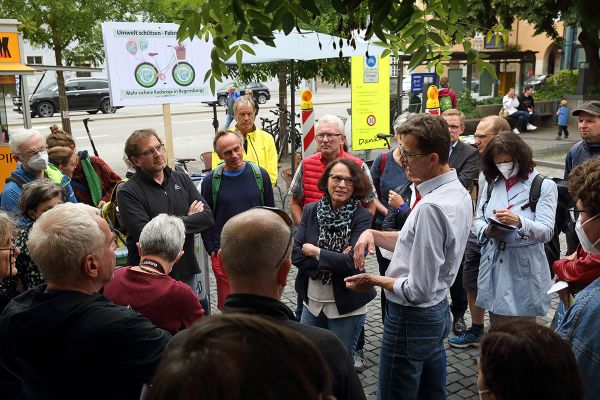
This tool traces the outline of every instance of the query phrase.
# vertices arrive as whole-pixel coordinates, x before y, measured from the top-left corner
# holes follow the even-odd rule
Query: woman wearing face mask
[[[541,186],[541,193],[534,212],[529,206],[530,191],[533,180],[538,174],[534,167],[531,148],[518,136],[512,133],[501,133],[492,139],[481,156],[481,167],[486,179],[486,186],[480,190],[482,194],[474,224],[473,231],[482,245],[480,269],[478,279],[478,292],[476,304],[489,311],[492,325],[503,319],[524,317],[534,320],[536,316],[545,316],[550,306],[550,296],[547,292],[551,285],[550,272],[544,249],[544,243],[550,240],[553,234],[558,193],[556,185],[551,179],[544,179]],[[493,185],[489,199],[487,185]]]

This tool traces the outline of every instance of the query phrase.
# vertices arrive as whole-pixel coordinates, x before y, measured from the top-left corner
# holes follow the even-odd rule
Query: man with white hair
[[[10,213],[19,213],[18,201],[21,194],[23,185],[37,179],[46,177],[55,183],[60,184],[65,188],[66,196],[64,200],[76,203],[77,201],[70,184],[70,179],[61,173],[58,169],[48,162],[47,146],[44,138],[37,130],[31,129],[20,129],[11,134],[9,144],[14,157],[18,162],[17,168],[6,180],[6,184],[2,192],[0,203],[0,209]],[[20,225],[25,225],[26,221],[21,219]]]
[[[172,278],[168,275],[176,262],[180,259],[184,252],[183,247],[185,240],[185,227],[183,222],[180,218],[160,213],[144,226],[137,244],[138,252],[141,258],[139,265],[116,269],[114,279],[106,285],[103,293],[110,300],[119,305],[129,306],[151,320],[156,326],[166,330],[173,334],[188,327],[204,315],[204,311],[198,300],[198,297],[189,286]]]
[[[22,370],[14,372],[21,378],[22,398],[138,399],[143,383],[150,381],[161,359],[165,347],[172,335],[156,327],[150,321],[132,309],[116,305],[99,293],[100,289],[112,279],[115,264],[114,237],[105,220],[99,217],[93,207],[81,204],[61,204],[44,213],[33,226],[27,244],[32,258],[48,283],[29,290],[11,301],[0,316],[0,363],[17,361]]]
[[[319,201],[323,194],[317,187],[317,182],[325,170],[327,164],[337,158],[346,158],[355,161],[368,177],[372,181],[368,165],[358,158],[344,151],[344,146],[346,142],[346,137],[344,133],[344,124],[338,116],[328,114],[320,117],[315,127],[315,135],[317,148],[319,152],[306,158],[299,164],[289,189],[290,199],[290,211],[295,224],[299,224],[304,206],[309,203]],[[365,207],[372,213],[376,212],[374,201],[376,194],[375,189],[365,200]]]

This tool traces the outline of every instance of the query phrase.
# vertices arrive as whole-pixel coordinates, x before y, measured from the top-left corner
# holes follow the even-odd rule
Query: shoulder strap
[[[388,156],[388,152],[387,151],[381,153],[381,158],[379,166],[380,179],[382,177],[386,164]]]
[[[217,196],[220,186],[221,182],[222,172],[224,168],[224,163],[220,163],[222,164],[217,165],[213,172],[211,181],[212,203],[212,207],[213,211],[216,211],[216,200]]]
[[[521,209],[523,210],[529,207],[532,212],[535,212],[537,204],[541,195],[541,188],[543,180],[547,178],[539,173],[532,182],[529,197],[528,203],[522,206]]]
[[[261,205],[264,205],[263,193],[264,191],[264,186],[262,174],[259,166],[252,162],[248,161],[247,162],[251,167],[253,171],[254,177],[259,190],[260,195],[260,199]]]
[[[25,181],[22,177],[14,175],[11,175],[5,179],[5,183],[13,182],[14,183],[20,188],[18,189],[22,189],[23,185],[27,183]]]
[[[493,191],[493,187],[496,181],[495,179],[492,183],[486,181],[487,187],[486,193],[487,195],[485,202],[482,205],[482,211],[485,213],[486,208],[489,201],[492,193]]]

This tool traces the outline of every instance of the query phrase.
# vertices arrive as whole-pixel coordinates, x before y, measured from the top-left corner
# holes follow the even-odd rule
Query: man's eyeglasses
[[[9,265],[9,276],[12,276],[12,260],[15,258],[16,254],[17,247],[14,242],[14,238],[10,238],[10,240],[5,244],[9,246],[10,247],[4,247],[0,248],[0,251],[6,250],[10,250],[9,256],[10,254]]]
[[[348,186],[353,186],[354,182],[354,179],[351,177],[344,177],[337,175],[330,175],[329,177],[335,185],[338,185],[342,183],[340,182],[346,182],[344,183]]]
[[[18,154],[25,159],[28,159],[39,153],[47,151],[48,147],[47,146],[43,146],[38,149],[24,154]]]
[[[402,149],[400,149],[400,152],[401,158],[407,159],[410,157],[417,157],[427,155],[426,153],[413,153],[407,152]]]
[[[321,140],[325,138],[325,137],[329,140],[333,139],[334,138],[342,136],[342,134],[336,133],[319,133],[315,135],[316,137],[317,138]]]
[[[264,209],[272,212],[278,215],[286,224],[290,229],[290,235],[286,246],[283,254],[278,261],[275,266],[276,270],[280,266],[283,261],[288,253],[288,250],[293,239],[294,231],[293,226],[293,222],[291,218],[287,212],[281,209],[276,207],[262,206],[257,206],[253,208]]]
[[[146,156],[146,157],[154,155],[155,153],[160,154],[165,149],[165,145],[161,143],[161,144],[158,145],[138,154],[138,156]]]

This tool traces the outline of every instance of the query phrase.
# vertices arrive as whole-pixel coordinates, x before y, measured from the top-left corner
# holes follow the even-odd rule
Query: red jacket
[[[320,152],[306,158],[302,162],[302,184],[304,195],[304,205],[318,201],[322,198],[323,194],[317,187],[318,180],[319,180],[326,168],[325,162],[322,157]],[[360,159],[346,152],[342,148],[337,158],[346,158],[355,161],[360,168],[364,162]]]
[[[552,269],[558,276],[562,280],[569,282],[573,286],[576,291],[580,290],[592,283],[596,278],[600,277],[600,255],[592,254],[585,252],[580,245],[578,246],[575,260],[562,259],[558,260],[553,263]]]
[[[456,95],[453,89],[449,88],[442,88],[438,90],[438,99],[440,99],[445,96],[449,96],[451,99],[452,104],[452,108],[456,109],[457,108],[457,104]]]

